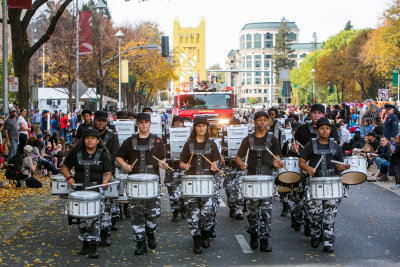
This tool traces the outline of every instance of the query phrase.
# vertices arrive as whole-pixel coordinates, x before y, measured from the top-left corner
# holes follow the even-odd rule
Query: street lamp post
[[[311,72],[313,76],[313,93],[312,91],[313,95],[313,99],[315,99],[315,71],[314,67],[311,71]]]
[[[118,81],[119,89],[119,96],[118,109],[121,110],[122,102],[121,84],[121,43],[123,36],[124,38],[124,33],[120,30],[116,33],[115,37],[119,38],[118,39],[118,45],[119,51],[118,55],[119,61],[119,83]]]
[[[103,107],[103,87],[103,74],[102,55],[102,18],[103,14],[107,8],[103,1],[101,0],[99,0],[96,6],[95,7],[98,11],[100,15],[99,23],[100,41],[99,39],[100,57],[100,70],[99,74],[100,78],[100,111]]]

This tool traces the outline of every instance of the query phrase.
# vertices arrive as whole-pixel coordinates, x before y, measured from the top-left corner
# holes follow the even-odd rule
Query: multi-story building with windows
[[[275,51],[276,39],[280,26],[280,22],[263,22],[261,23],[251,23],[244,25],[239,36],[239,44],[240,50],[231,50],[228,54],[225,64],[226,70],[237,70],[240,72],[227,73],[226,78],[227,84],[233,87],[239,99],[243,98],[247,100],[251,98],[258,98],[258,103],[269,105],[268,100],[269,91],[272,86],[272,103],[277,103],[281,91],[279,82],[271,65],[274,54],[278,53]],[[290,57],[296,60],[296,68],[301,62],[314,48],[312,43],[299,43],[299,29],[294,22],[288,22],[286,26],[290,29],[289,38],[292,42],[292,47],[295,51]],[[320,48],[321,44],[317,43],[315,47]],[[239,71],[244,70],[249,72]]]

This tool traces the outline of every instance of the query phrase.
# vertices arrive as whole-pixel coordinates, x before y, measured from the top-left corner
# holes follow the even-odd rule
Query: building
[[[265,105],[270,106],[268,94],[272,88],[272,103],[278,103],[280,98],[281,90],[279,82],[271,66],[273,57],[277,53],[275,49],[276,43],[276,39],[280,26],[280,22],[262,22],[260,23],[247,23],[242,29],[239,36],[239,50],[231,50],[228,54],[225,64],[225,69],[234,71],[226,74],[226,80],[227,84],[233,87],[237,95],[238,99],[245,99],[248,103],[251,98],[257,98],[260,105]],[[305,57],[314,49],[312,43],[299,43],[299,34],[300,30],[294,22],[288,22],[286,26],[290,29],[289,38],[292,42],[292,48],[296,51],[290,55],[296,62],[297,67]],[[320,48],[322,44],[318,43],[315,48]]]

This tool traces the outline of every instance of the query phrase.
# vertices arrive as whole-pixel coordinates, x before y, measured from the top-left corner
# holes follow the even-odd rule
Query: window
[[[252,36],[249,34],[247,34],[246,37],[246,47],[247,49],[252,48],[252,44],[251,46],[252,42]]]
[[[251,69],[252,67],[252,57],[251,55],[247,55],[246,58],[246,69]]]
[[[270,85],[270,80],[269,76],[267,77],[268,76],[264,76],[264,84],[268,85],[269,83]]]
[[[300,58],[304,58],[308,55],[305,53],[304,53],[300,55]]]
[[[246,89],[246,94],[248,94],[248,89]]]
[[[264,89],[264,94],[267,94],[268,92],[268,90],[266,89]]]
[[[244,49],[245,47],[245,35],[243,35],[241,36],[240,45],[241,49]]]
[[[220,94],[216,95],[204,94],[185,94],[180,96],[180,106],[182,110],[208,109],[222,109],[231,108],[231,94]]]
[[[258,93],[261,94],[262,93],[262,89],[258,89]]]
[[[260,69],[261,67],[261,55],[255,55],[254,58],[254,65],[255,69]]]
[[[296,54],[289,54],[288,57],[291,58],[297,58]]]
[[[251,85],[252,83],[252,78],[251,73],[246,73],[246,83],[247,85]]]
[[[260,83],[261,85],[261,77],[255,77],[255,84],[259,85]],[[261,89],[259,89],[259,93],[261,93]]]
[[[245,56],[242,56],[241,59],[241,65],[244,70],[245,67]]]
[[[257,89],[253,89],[253,93],[256,94],[257,93]]]
[[[265,33],[267,34],[264,34],[264,48],[272,48],[273,44],[273,35],[269,33]]]
[[[261,72],[255,72],[255,76],[261,76]]]
[[[270,60],[272,56],[270,55],[264,55],[264,69],[269,69],[270,67]]]
[[[254,35],[254,48],[261,48],[261,34],[257,33]]]
[[[50,106],[51,106],[53,102],[52,99],[47,99],[47,105]]]
[[[297,35],[294,33],[290,32],[288,36],[288,39],[293,41],[296,40]]]
[[[267,103],[268,101],[268,97],[264,97],[264,103]]]

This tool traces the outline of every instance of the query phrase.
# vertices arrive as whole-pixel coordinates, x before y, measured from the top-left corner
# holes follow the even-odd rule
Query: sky
[[[288,21],[295,22],[300,30],[300,42],[311,43],[313,31],[317,33],[318,42],[326,41],[330,36],[334,35],[344,28],[349,19],[355,29],[368,28],[376,28],[379,24],[383,12],[395,0],[273,0],[149,0],[145,1],[133,0],[126,2],[122,0],[109,0],[108,4],[115,26],[122,25],[127,22],[135,24],[145,21],[157,22],[164,34],[170,36],[170,45],[172,49],[173,23],[175,16],[179,18],[181,27],[197,27],[202,16],[206,22],[206,67],[218,63],[223,67],[227,55],[230,50],[239,48],[239,32],[246,23],[279,21],[284,16]]]

